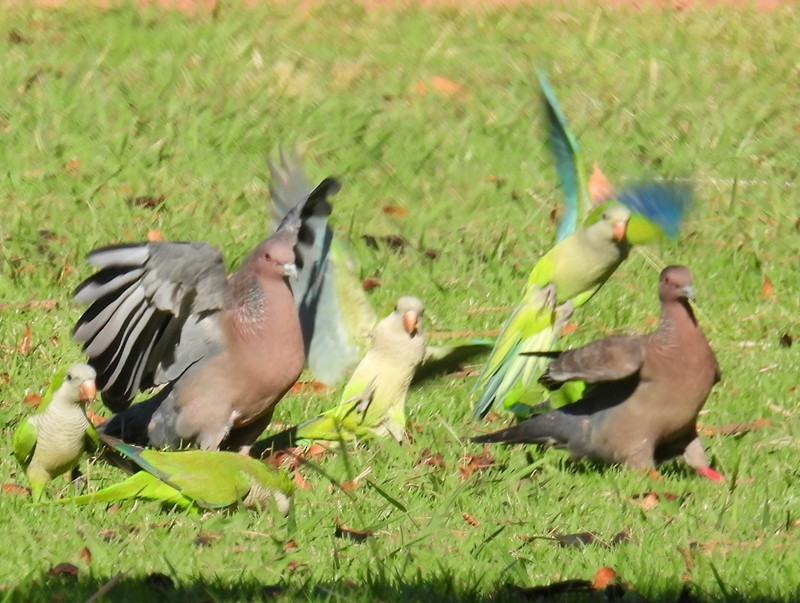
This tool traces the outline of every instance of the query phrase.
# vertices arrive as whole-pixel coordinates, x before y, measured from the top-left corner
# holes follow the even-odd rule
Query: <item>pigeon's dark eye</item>
[[[272,259],[272,258],[271,254],[267,252],[265,255],[265,259],[268,261],[271,261]]]

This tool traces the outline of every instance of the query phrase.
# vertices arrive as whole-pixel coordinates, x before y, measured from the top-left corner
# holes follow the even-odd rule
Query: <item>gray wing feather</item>
[[[355,345],[345,326],[337,294],[335,270],[330,257],[333,234],[325,215],[312,215],[305,220],[295,250],[300,269],[297,280],[292,282],[292,288],[300,320],[308,366],[315,378],[327,384],[334,384],[341,379],[345,371],[353,365],[360,355],[360,347]],[[283,218],[282,225],[286,223],[296,205],[310,194],[311,189],[296,148],[289,152],[282,148],[280,152],[280,164],[269,161],[273,219]]]
[[[582,380],[589,384],[619,380],[630,376],[639,371],[644,361],[645,353],[645,339],[640,336],[609,336],[576,349],[564,352],[550,364],[543,378],[546,381],[558,383],[574,380]]]
[[[221,251],[205,243],[151,243],[110,247],[91,252],[88,261],[101,269],[81,284],[75,292],[75,300],[90,304],[73,331],[75,339],[84,344],[84,350],[98,374],[97,381],[106,404],[115,411],[125,409],[137,392],[164,383],[182,373],[190,365],[218,349],[220,334],[217,318],[228,286]]]

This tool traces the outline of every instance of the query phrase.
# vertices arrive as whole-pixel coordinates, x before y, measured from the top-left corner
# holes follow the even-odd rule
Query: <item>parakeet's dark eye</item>
[[[604,220],[608,220],[609,218],[608,214],[604,212],[601,216],[601,219]]]

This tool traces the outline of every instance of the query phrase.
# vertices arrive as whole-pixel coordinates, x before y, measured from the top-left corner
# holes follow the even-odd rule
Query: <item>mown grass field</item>
[[[768,419],[768,425],[744,435],[705,438],[716,468],[729,478],[724,486],[704,481],[678,463],[664,465],[660,481],[625,470],[570,463],[560,451],[494,447],[492,466],[470,472],[470,457],[484,452],[465,437],[502,423],[471,423],[473,376],[443,375],[413,388],[408,399],[413,441],[409,446],[375,445],[318,460],[320,470],[300,469],[309,487],[296,494],[296,531],[271,517],[248,514],[191,516],[147,503],[72,508],[34,507],[28,498],[4,491],[0,497],[4,554],[0,563],[0,592],[6,601],[84,601],[121,572],[106,594],[110,601],[319,600],[519,600],[509,585],[528,587],[591,577],[605,565],[620,575],[625,600],[676,601],[685,584],[701,600],[800,601],[800,429],[798,425],[799,345],[780,345],[799,333],[800,117],[797,9],[624,10],[565,3],[499,8],[394,8],[264,6],[249,11],[224,2],[215,15],[186,16],[124,6],[108,10],[79,7],[51,10],[0,4],[0,420],[3,426],[0,482],[25,484],[10,452],[10,433],[31,408],[23,399],[44,389],[55,366],[82,358],[69,333],[81,310],[70,303],[71,290],[90,273],[82,258],[97,245],[145,239],[152,230],[169,240],[203,239],[223,248],[232,267],[265,235],[267,190],[265,156],[283,144],[301,144],[312,180],[335,174],[344,180],[332,217],[337,235],[350,240],[363,276],[380,279],[370,298],[381,314],[402,294],[413,293],[427,302],[426,327],[433,340],[497,330],[520,294],[530,267],[554,239],[553,212],[562,202],[543,136],[534,66],[546,68],[585,153],[617,184],[644,175],[694,178],[697,201],[679,240],[644,249],[657,263],[687,263],[695,274],[699,317],[718,355],[724,378],[708,400],[701,422],[710,427]],[[607,333],[649,329],[657,310],[655,266],[635,252],[595,298],[574,317],[579,329],[562,342],[574,346]],[[332,405],[337,393],[307,391],[284,398],[275,417],[284,425]],[[560,547],[551,534],[591,531],[607,542],[624,529],[630,540],[611,546]],[[83,461],[91,488],[120,479],[118,470]],[[362,542],[336,536],[336,521],[373,534]],[[363,235],[404,237],[402,248],[368,245]],[[78,576],[50,574],[61,561],[75,565]],[[607,600],[599,593],[569,593],[565,599]],[[365,473],[353,491],[331,486]],[[651,490],[661,495],[656,505],[641,504]],[[49,491],[62,494],[68,484],[56,479]]]

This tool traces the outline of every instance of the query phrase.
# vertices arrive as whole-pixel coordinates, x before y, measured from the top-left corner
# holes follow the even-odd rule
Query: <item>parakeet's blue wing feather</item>
[[[618,193],[617,200],[627,206],[633,214],[637,214],[655,225],[669,238],[674,238],[678,235],[680,226],[692,200],[692,188],[688,183],[670,182],[642,181],[629,186]]]
[[[557,172],[566,203],[566,211],[560,221],[556,237],[556,242],[560,241],[571,233],[575,231],[579,220],[581,187],[577,161],[578,149],[577,141],[567,127],[567,121],[559,105],[554,92],[546,75],[541,69],[536,69],[542,93],[542,98],[547,120],[547,136],[548,144],[554,159]]]

